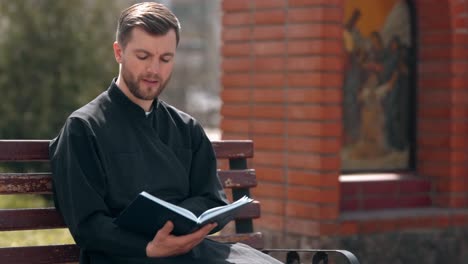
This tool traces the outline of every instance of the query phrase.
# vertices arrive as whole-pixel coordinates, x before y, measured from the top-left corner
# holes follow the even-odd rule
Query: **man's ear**
[[[119,64],[122,62],[122,56],[123,50],[119,43],[116,40],[113,44],[114,55],[116,60]]]

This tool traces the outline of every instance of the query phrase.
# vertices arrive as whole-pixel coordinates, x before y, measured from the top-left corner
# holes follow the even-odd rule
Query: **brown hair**
[[[117,42],[124,48],[131,38],[131,30],[136,27],[140,27],[148,33],[156,35],[164,35],[172,29],[174,29],[176,34],[176,43],[179,44],[180,24],[177,18],[168,8],[161,4],[153,2],[144,2],[133,5],[122,11],[118,23],[116,35]]]

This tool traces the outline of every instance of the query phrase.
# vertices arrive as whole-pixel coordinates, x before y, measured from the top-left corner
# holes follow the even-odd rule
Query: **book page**
[[[243,197],[232,203],[228,205],[212,208],[208,210],[201,214],[198,218],[198,223],[201,223],[209,219],[224,213],[235,209],[241,206],[251,202],[254,200],[245,196],[243,196]]]
[[[197,222],[197,217],[190,211],[186,209],[170,203],[156,197],[146,192],[141,192],[141,195],[175,212],[185,217],[194,221],[195,222]]]

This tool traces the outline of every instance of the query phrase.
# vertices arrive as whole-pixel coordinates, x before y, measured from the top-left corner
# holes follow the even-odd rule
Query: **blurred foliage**
[[[0,232],[0,247],[6,247],[29,246],[47,245],[68,244],[74,244],[74,241],[68,229],[53,229],[51,230],[38,230],[18,231],[14,231]]]
[[[117,65],[113,57],[112,44],[115,38],[115,29],[118,16],[122,7],[119,1],[107,0],[93,1],[81,0],[67,1],[45,0],[24,0],[18,1],[0,0],[0,139],[19,139],[54,138],[70,113],[93,98],[107,88],[112,78],[117,75]]]
[[[27,208],[34,208],[53,207],[53,202],[49,199],[48,195],[36,195],[32,194],[30,195],[24,194],[19,195],[2,195],[0,201],[0,209],[4,209]]]

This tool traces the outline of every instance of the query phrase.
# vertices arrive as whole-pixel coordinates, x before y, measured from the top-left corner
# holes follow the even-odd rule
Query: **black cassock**
[[[80,263],[102,264],[127,263],[280,263],[271,257],[240,243],[232,245],[219,243],[206,239],[189,253],[177,257],[153,259],[146,257],[145,249],[147,244],[152,238],[127,231],[116,226],[112,221],[141,191],[146,191],[158,197],[186,208],[198,215],[207,209],[226,204],[227,200],[216,174],[216,159],[210,141],[206,136],[202,128],[193,118],[160,100],[155,100],[151,113],[146,114],[143,109],[129,100],[116,85],[114,80],[108,90],[70,116],[56,139],[50,144],[50,154],[53,176],[55,202],[80,250]]]

